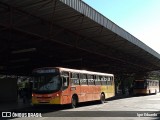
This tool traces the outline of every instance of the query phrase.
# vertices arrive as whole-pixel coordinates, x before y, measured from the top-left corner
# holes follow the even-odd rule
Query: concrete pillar
[[[118,74],[117,73],[116,78],[119,82],[116,86],[120,89],[122,90],[122,94],[129,94],[130,90],[132,86],[132,83],[134,79],[134,74]]]

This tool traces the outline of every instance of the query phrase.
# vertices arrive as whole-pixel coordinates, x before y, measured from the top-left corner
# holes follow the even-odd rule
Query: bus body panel
[[[135,94],[145,94],[150,92],[146,89],[134,89],[133,92]]]
[[[107,94],[106,98],[109,98],[115,96],[115,87],[113,86],[107,86],[107,89],[106,94]]]
[[[105,98],[113,97],[115,94],[114,78],[112,74],[108,74],[95,72],[91,72],[82,70],[75,70],[71,69],[61,68],[56,67],[54,71],[59,71],[59,75],[60,74],[63,72],[67,72],[68,74],[68,78],[69,84],[67,88],[63,88],[59,90],[60,91],[53,93],[55,92],[48,94],[47,93],[39,94],[33,93],[32,98],[32,104],[70,104],[72,100],[72,96],[75,95],[79,96],[78,97],[78,102],[83,102],[96,100],[100,100],[101,93],[103,93],[105,94]],[[72,73],[75,72],[79,74],[83,74],[99,76],[113,77],[112,80],[113,83],[110,85],[96,85],[95,81],[94,84],[95,85],[90,84],[89,85],[87,81],[87,85],[79,84],[78,85],[72,84],[71,77],[71,73]],[[40,68],[38,69],[39,71],[37,72],[41,73],[44,71],[42,70],[50,69],[47,71],[52,72],[53,72],[52,68]],[[80,78],[78,78],[79,80],[80,82]],[[96,79],[95,77],[94,81]],[[34,71],[36,71],[35,69]]]
[[[77,95],[79,100],[77,101],[80,101],[81,93],[81,86],[77,85],[73,86],[70,87],[71,94],[71,98],[73,95]]]
[[[71,91],[68,89],[64,90],[63,89],[61,96],[62,99],[61,104],[67,104],[71,103]]]
[[[61,104],[61,92],[55,92],[57,93],[47,94],[37,94],[33,93],[32,96],[32,104]]]
[[[93,100],[99,100],[100,99],[101,89],[100,85],[96,85],[94,86],[93,87]]]
[[[92,87],[90,86],[89,88],[88,85],[85,86],[81,86],[81,94],[82,94],[86,95],[84,97],[84,102],[87,101],[91,101],[92,99],[92,92],[91,91]]]

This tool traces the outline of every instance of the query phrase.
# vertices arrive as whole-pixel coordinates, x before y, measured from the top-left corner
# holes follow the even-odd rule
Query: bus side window
[[[106,85],[106,77],[104,75],[101,79],[101,81],[102,85]]]
[[[152,86],[154,86],[154,82],[152,80]]]
[[[111,85],[111,77],[106,77],[108,78],[107,81],[107,85]]]
[[[110,85],[114,85],[114,77],[112,77],[112,84]]]
[[[94,76],[92,75],[87,75],[88,81],[88,85],[94,85]]]
[[[113,85],[113,77],[109,77],[111,78],[110,85]]]
[[[87,85],[88,84],[87,81],[87,75],[85,74],[80,74],[80,85]]]
[[[158,86],[158,82],[156,82],[156,86]]]
[[[63,86],[67,87],[68,85],[68,77],[63,77]]]
[[[101,85],[101,83],[100,76],[97,75],[95,79],[95,85]]]
[[[71,73],[71,85],[79,85],[80,84],[79,79],[79,74],[77,73]]]
[[[64,71],[61,73],[62,81],[63,90],[67,88],[69,85],[69,72],[64,72]]]

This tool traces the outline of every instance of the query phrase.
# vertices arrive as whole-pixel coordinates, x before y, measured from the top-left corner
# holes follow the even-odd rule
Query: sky
[[[160,0],[82,0],[99,12],[116,24],[134,36],[160,54]]]

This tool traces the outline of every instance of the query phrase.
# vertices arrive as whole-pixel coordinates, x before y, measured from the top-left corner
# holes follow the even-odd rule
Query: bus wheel
[[[74,96],[76,95],[72,96],[71,104],[71,108],[76,108],[77,107],[77,103],[78,101],[76,96]]]
[[[105,95],[102,93],[100,97],[100,102],[102,105],[105,101]]]

